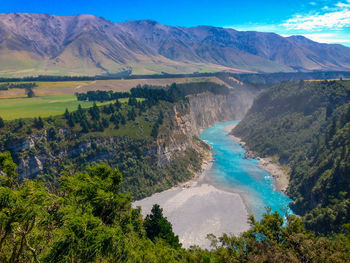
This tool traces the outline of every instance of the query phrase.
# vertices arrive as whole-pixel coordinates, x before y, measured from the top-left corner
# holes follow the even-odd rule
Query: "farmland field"
[[[0,117],[6,120],[10,120],[19,118],[44,117],[53,116],[63,114],[66,108],[70,110],[76,110],[79,104],[83,107],[90,107],[94,103],[90,102],[77,101],[75,95],[57,95],[55,96],[48,96],[29,98],[0,99]],[[97,104],[102,105],[103,103]]]
[[[92,82],[90,81],[60,81],[56,82],[33,82],[37,84],[37,87],[33,89],[36,96],[48,96],[55,95],[74,94],[78,88],[79,88]],[[0,99],[5,98],[22,98],[26,97],[25,90],[23,89],[17,88],[13,88],[15,89],[3,90],[5,91],[0,91]],[[20,83],[21,82],[17,82],[16,84]]]

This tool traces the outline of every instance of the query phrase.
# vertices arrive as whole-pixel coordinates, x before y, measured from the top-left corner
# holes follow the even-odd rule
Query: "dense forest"
[[[260,156],[276,156],[281,164],[287,165],[291,168],[290,175],[290,182],[288,193],[293,199],[292,208],[295,212],[303,216],[303,220],[307,228],[323,234],[329,234],[340,231],[343,224],[349,223],[350,219],[350,107],[350,81],[340,80],[338,81],[310,81],[288,82],[281,83],[268,90],[264,91],[256,100],[245,118],[234,130],[234,134],[243,138],[249,149],[256,151]]]
[[[173,233],[171,225],[163,215],[162,210],[158,205],[154,206],[149,216],[142,220],[140,209],[131,207],[132,196],[123,193],[120,188],[123,178],[120,172],[102,163],[90,166],[83,171],[71,174],[68,172],[62,173],[58,186],[54,191],[50,190],[40,181],[27,179],[21,183],[16,172],[16,166],[9,153],[1,153],[0,161],[0,261],[5,263],[10,262],[153,262],[348,262],[350,258],[350,226],[344,226],[342,233],[330,238],[317,238],[304,228],[299,218],[295,216],[289,216],[287,224],[283,224],[283,218],[276,212],[267,211],[259,223],[252,216],[250,219],[251,229],[237,238],[226,234],[219,238],[209,234],[213,250],[207,251],[194,246],[187,250],[182,248],[177,236]]]

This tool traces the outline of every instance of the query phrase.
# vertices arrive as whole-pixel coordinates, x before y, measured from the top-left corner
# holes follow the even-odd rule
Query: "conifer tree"
[[[89,128],[88,124],[86,120],[82,120],[81,125],[83,134],[84,133],[88,133],[89,132]]]
[[[69,119],[69,115],[70,115],[67,107],[64,114],[64,116],[67,121]]]
[[[4,121],[1,116],[0,119],[0,128],[3,128],[5,126]]]
[[[179,238],[173,233],[172,226],[169,222],[166,217],[163,216],[163,209],[157,204],[155,204],[151,210],[151,214],[146,216],[145,222],[144,226],[147,234],[147,237],[151,239],[153,242],[157,238],[161,238],[165,240],[171,246],[176,249],[181,247],[181,244],[179,242]]]

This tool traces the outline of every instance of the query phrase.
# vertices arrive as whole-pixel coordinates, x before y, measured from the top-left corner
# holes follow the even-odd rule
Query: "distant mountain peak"
[[[121,72],[126,69],[131,69],[134,74],[171,73],[185,73],[214,71],[253,72],[274,72],[332,70],[350,70],[350,48],[339,45],[320,44],[301,36],[283,37],[273,33],[266,33],[251,31],[238,31],[231,29],[210,26],[184,27],[169,26],[163,25],[153,20],[139,20],[114,23],[103,18],[92,15],[61,16],[42,14],[18,13],[0,14],[0,76],[14,76],[46,74],[77,75],[90,75]]]
[[[161,24],[157,22],[157,21],[149,19],[146,19],[142,20],[133,20],[122,22],[125,23],[139,25],[147,25],[154,26],[159,25]]]
[[[306,36],[298,35],[293,35],[286,38],[300,43],[316,44],[320,44],[310,39],[305,37]]]

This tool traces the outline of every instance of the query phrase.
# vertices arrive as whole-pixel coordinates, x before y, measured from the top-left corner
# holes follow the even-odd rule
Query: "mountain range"
[[[85,75],[112,74],[127,70],[135,74],[184,73],[225,71],[236,72],[267,72],[326,71],[350,70],[350,48],[337,44],[323,44],[312,41],[302,36],[283,37],[274,33],[265,33],[250,31],[245,32],[232,29],[207,26],[190,27],[166,26],[152,20],[144,20],[115,23],[102,18],[91,15],[62,16],[25,13],[0,14],[0,76],[64,75]]]

